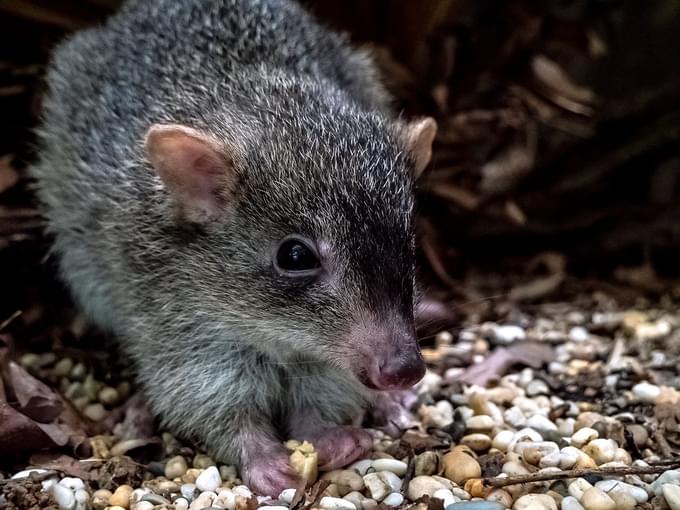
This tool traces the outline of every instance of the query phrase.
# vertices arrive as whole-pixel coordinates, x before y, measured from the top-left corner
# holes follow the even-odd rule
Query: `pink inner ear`
[[[213,140],[199,132],[183,126],[154,125],[147,133],[145,146],[148,159],[179,207],[182,214],[189,220],[195,222],[204,222],[214,220],[220,217],[224,211],[233,178],[233,167],[228,157]]]

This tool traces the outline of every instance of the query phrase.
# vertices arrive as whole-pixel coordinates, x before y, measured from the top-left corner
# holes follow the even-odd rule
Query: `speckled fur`
[[[352,373],[373,348],[369,337],[363,346],[347,339],[358,322],[412,322],[413,298],[412,165],[399,141],[404,128],[393,115],[369,57],[350,48],[342,38],[322,28],[297,5],[286,0],[132,0],[102,27],[80,32],[57,48],[48,75],[49,90],[40,134],[42,157],[33,170],[64,278],[82,308],[95,323],[114,334],[133,361],[152,408],[171,431],[201,440],[221,461],[240,463],[253,452],[247,446],[254,436],[277,442],[287,434],[288,416],[297,412],[324,423],[343,423],[355,417],[370,396]],[[209,134],[233,148],[239,184],[227,219],[216,228],[202,228],[178,222],[169,196],[143,155],[142,142],[146,130],[155,123],[181,123]],[[306,234],[327,248],[329,269],[323,280],[306,288],[275,274],[270,259],[279,240],[290,233]]]

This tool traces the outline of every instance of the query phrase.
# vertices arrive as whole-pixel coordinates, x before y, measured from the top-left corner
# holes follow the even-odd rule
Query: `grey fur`
[[[164,425],[179,434],[200,440],[222,461],[243,464],[252,453],[246,443],[254,436],[277,442],[287,434],[288,415],[298,412],[325,423],[343,423],[355,417],[371,394],[352,374],[358,358],[371,354],[370,337],[364,349],[346,340],[354,325],[395,322],[413,328],[413,192],[412,163],[400,142],[404,127],[391,115],[388,97],[368,56],[351,49],[342,38],[324,29],[289,0],[131,0],[102,27],[80,32],[57,48],[48,75],[49,90],[40,134],[42,159],[33,169],[63,276],[83,310],[98,325],[115,334],[136,365],[139,380]],[[182,124],[208,133],[236,150],[239,181],[233,214],[215,230],[178,223],[170,198],[143,155],[142,142],[145,132],[155,123]],[[323,281],[303,289],[274,274],[270,257],[280,238],[298,232],[329,246],[332,269]]]

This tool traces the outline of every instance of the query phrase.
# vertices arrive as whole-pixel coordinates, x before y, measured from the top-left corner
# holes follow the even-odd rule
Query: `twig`
[[[656,474],[661,473],[675,468],[680,467],[680,459],[674,459],[665,465],[649,466],[635,466],[583,469],[576,469],[559,472],[539,472],[527,475],[521,475],[502,477],[485,478],[481,479],[484,485],[496,488],[504,487],[510,485],[521,484],[535,482],[576,478],[592,475],[615,475],[613,476]]]

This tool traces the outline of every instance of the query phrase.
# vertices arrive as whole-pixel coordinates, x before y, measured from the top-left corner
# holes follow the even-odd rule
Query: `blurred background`
[[[672,0],[641,2],[617,0],[448,0],[415,2],[403,0],[305,0],[306,6],[328,25],[347,33],[355,44],[372,48],[399,111],[407,115],[432,115],[440,123],[432,164],[420,186],[419,259],[425,296],[422,321],[439,326],[456,321],[458,313],[475,313],[482,319],[497,296],[510,303],[531,303],[546,299],[568,299],[571,294],[602,289],[630,302],[649,296],[680,297],[680,94],[680,1]],[[21,308],[27,325],[32,317],[60,322],[71,307],[56,279],[24,169],[34,157],[32,129],[39,115],[45,65],[52,46],[71,31],[101,22],[121,2],[114,0],[2,0],[0,8],[0,322]]]

